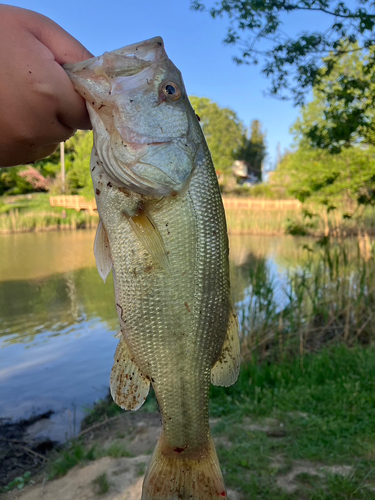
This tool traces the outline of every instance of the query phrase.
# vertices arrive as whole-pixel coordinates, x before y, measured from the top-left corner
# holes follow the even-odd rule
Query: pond
[[[93,254],[94,231],[69,231],[63,232],[31,233],[0,236],[0,418],[17,420],[50,410],[54,412],[47,425],[41,431],[43,435],[61,441],[74,436],[79,430],[79,425],[87,410],[95,401],[105,396],[108,391],[110,371],[117,342],[118,321],[115,306],[112,277],[104,284],[98,275]],[[272,274],[281,280],[288,267],[295,265],[301,256],[302,241],[292,237],[234,236],[230,238],[230,253],[232,292],[235,303],[244,303],[249,283],[249,266],[256,258],[265,258]]]

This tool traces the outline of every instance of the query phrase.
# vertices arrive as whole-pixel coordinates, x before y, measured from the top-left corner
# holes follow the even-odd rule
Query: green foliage
[[[342,345],[304,356],[303,363],[298,359],[281,361],[277,363],[257,363],[256,358],[242,365],[239,381],[233,386],[226,389],[211,386],[211,414],[222,418],[213,430],[219,444],[223,438],[226,446],[218,445],[218,454],[227,485],[241,491],[245,498],[255,498],[259,500],[293,500],[306,499],[317,500],[330,499],[335,500],[352,499],[365,500],[372,497],[374,474],[373,446],[375,441],[373,381],[375,377],[375,353],[373,348],[364,349],[356,347],[351,350]],[[294,486],[295,491],[286,493],[280,486],[279,480],[283,477],[288,486]],[[297,466],[307,469],[303,476],[299,476]],[[346,465],[346,472],[338,472],[339,465]],[[295,476],[287,479],[286,474],[294,472]]]
[[[117,442],[113,442],[109,447],[105,449],[102,453],[103,456],[110,456],[116,458],[126,457],[130,457],[133,455],[129,452],[128,452],[124,444],[122,443]]]
[[[339,66],[344,67],[345,61],[362,48],[367,55],[358,74],[341,74],[336,86],[320,89],[331,104],[327,115],[334,125],[327,130],[320,128],[311,130],[311,139],[317,144],[322,142],[329,146],[350,140],[353,135],[362,134],[364,129],[372,126],[368,119],[368,115],[374,107],[374,81],[375,54],[373,50],[375,43],[374,29],[375,17],[371,0],[362,0],[356,3],[333,0],[292,0],[288,2],[277,0],[262,2],[255,0],[218,0],[212,7],[212,2],[202,2],[198,0],[191,0],[192,9],[203,11],[208,10],[213,18],[228,17],[230,25],[224,43],[236,45],[241,49],[235,60],[238,64],[263,64],[262,71],[271,81],[270,93],[285,98],[292,98],[296,104],[304,103],[309,90],[320,84],[324,77],[332,78]],[[286,15],[298,14],[301,23],[301,11],[306,11],[306,29],[292,36],[286,34],[282,24]],[[315,22],[311,27],[308,17],[310,12],[318,12],[330,22],[330,28],[324,22],[320,29]]]
[[[244,129],[242,122],[238,118],[235,112],[228,108],[221,108],[209,99],[204,97],[201,98],[192,96],[189,98],[193,108],[200,118],[202,127],[211,153],[216,170],[226,174],[231,173],[231,167],[243,143]]]
[[[15,195],[27,193],[32,192],[33,188],[29,182],[18,174],[26,170],[26,167],[22,166],[18,166],[20,167],[4,168],[0,169],[0,195],[5,193],[9,195]]]
[[[72,194],[79,194],[88,197],[92,197],[94,196],[91,178],[90,167],[90,160],[93,142],[92,132],[88,132],[78,131],[67,143],[72,152],[66,164],[67,178],[69,184],[69,188]]]
[[[114,401],[109,391],[105,398],[102,399],[97,402],[90,408],[86,408],[87,414],[81,424],[81,429],[84,430],[97,422],[112,418],[124,413],[124,412]],[[150,387],[150,391],[144,404],[142,405],[141,412],[152,413],[159,411],[154,391],[152,387]]]
[[[60,151],[58,148],[52,155],[45,159],[35,162],[32,168],[29,166],[20,166],[0,170],[0,194],[15,195],[28,193],[40,190],[46,190],[51,188],[57,194],[61,194],[61,188],[59,177],[61,168],[60,159]],[[67,174],[68,192],[70,191],[74,194],[79,194],[89,197],[93,197],[92,183],[89,168],[92,145],[92,132],[87,132],[79,131],[65,143],[65,161]],[[34,175],[30,177],[30,170],[34,171]],[[34,178],[39,179],[36,183]]]
[[[372,416],[375,401],[371,386],[375,376],[375,366],[374,349],[357,347],[350,349],[342,345],[324,349],[317,353],[306,355],[302,363],[298,359],[259,364],[255,360],[243,364],[238,381],[233,387],[223,389],[211,386],[211,413],[216,416],[233,415],[233,420],[240,420],[242,416],[262,417],[281,412],[294,412],[285,419],[296,431],[304,429],[303,433],[298,436],[298,442],[290,444],[294,447],[293,458],[325,459],[344,461],[356,453],[360,454],[371,450],[375,437],[375,427]]]
[[[9,205],[2,208],[0,205],[0,234],[5,234],[21,232],[40,232],[50,230],[96,228],[98,221],[97,215],[90,215],[86,212],[80,212],[70,209],[63,212],[62,208],[54,210],[50,208],[45,211],[32,211],[23,213],[18,211],[9,209]]]
[[[24,194],[38,190],[24,177],[21,174],[31,168],[27,166],[17,166],[19,167],[6,168],[0,169],[0,195],[6,194],[9,195],[15,195]],[[33,164],[33,168],[42,176],[46,179],[45,186],[52,180],[55,178],[60,168],[60,154],[58,148],[52,155],[45,159],[38,161]]]
[[[110,488],[110,484],[107,477],[106,473],[104,473],[94,478],[93,483],[97,489],[97,491],[99,495],[103,495],[108,492],[109,488]]]
[[[72,468],[83,461],[89,460],[90,461],[96,458],[94,446],[87,450],[83,442],[77,439],[68,442],[66,446],[61,449],[56,459],[52,460],[49,466],[49,473],[48,478],[50,479],[63,476]]]
[[[29,483],[29,482],[33,483],[33,481],[30,481],[31,476],[31,472],[27,471],[21,476],[16,477],[16,478],[3,488],[4,493],[5,492],[10,491],[16,488],[19,490],[23,489],[25,485]]]
[[[360,143],[375,144],[375,132],[374,128],[375,86],[374,72],[370,63],[375,56],[375,50],[364,51],[359,49],[358,45],[353,45],[349,47],[343,47],[343,54],[339,62],[335,62],[332,70],[322,69],[321,77],[315,86],[312,102],[302,109],[301,116],[297,121],[293,128],[299,143],[306,143],[314,147],[327,149],[333,153],[339,152],[343,148]],[[327,65],[332,56],[324,58]]]
[[[230,23],[225,41],[229,44],[238,44],[241,48],[240,55],[235,59],[238,64],[247,63],[258,64],[259,60],[264,60],[263,72],[271,79],[271,93],[279,94],[287,90],[297,103],[303,102],[307,90],[313,86],[319,77],[322,55],[332,53],[327,69],[331,69],[335,60],[339,61],[343,54],[342,41],[353,44],[358,41],[362,46],[367,47],[374,45],[375,39],[372,33],[375,25],[375,16],[365,10],[366,5],[370,10],[372,6],[371,0],[362,0],[359,7],[351,8],[351,5],[333,0],[312,0],[284,2],[277,0],[262,2],[255,0],[220,0],[208,9],[213,18],[228,16]],[[300,11],[313,11],[320,12],[333,21],[329,29],[325,26],[320,31],[317,27],[298,33],[295,37],[287,36],[283,30],[283,18],[285,14],[291,15]],[[206,2],[191,0],[193,10],[204,11]]]
[[[106,456],[110,456],[115,458],[128,457],[132,456],[127,450],[123,442],[114,441],[106,448],[97,447],[96,444],[92,445],[85,443],[82,437],[68,441],[56,454],[55,458],[51,459],[48,468],[49,470],[48,479],[52,479],[66,475],[68,471],[76,465],[101,458]]]
[[[243,142],[237,154],[237,159],[245,161],[248,165],[248,174],[254,173],[260,181],[262,178],[262,166],[266,153],[265,134],[261,129],[261,123],[257,120],[253,120],[251,124],[251,130],[250,137],[243,135]]]
[[[291,195],[296,197],[302,201],[309,200],[316,201],[327,204],[338,203],[353,203],[355,207],[357,203],[372,204],[375,187],[375,146],[359,146],[346,149],[339,154],[333,155],[323,149],[315,150],[301,143],[297,151],[289,153],[284,157],[274,175],[273,179],[286,187]]]
[[[305,352],[318,349],[328,343],[344,342],[348,345],[369,344],[375,340],[375,319],[372,312],[375,302],[375,254],[371,247],[362,244],[366,242],[359,239],[357,248],[350,247],[342,243],[338,245],[330,242],[329,238],[322,238],[314,248],[306,247],[303,265],[292,270],[280,283],[273,278],[264,258],[253,257],[250,268],[250,285],[248,289],[248,296],[244,304],[239,306],[239,316],[243,338],[242,355],[248,358],[256,354],[258,358],[273,361],[296,356],[303,356]]]
[[[110,393],[108,393],[106,397],[99,401],[91,408],[87,408],[87,414],[84,418],[81,424],[81,429],[83,430],[88,427],[95,423],[104,419],[111,418],[125,412],[114,402]]]
[[[286,154],[273,176],[273,180],[286,187],[289,193],[302,201],[309,200],[332,204],[347,204],[354,209],[359,204],[373,204],[375,188],[375,133],[373,127],[375,120],[374,108],[375,82],[366,89],[355,84],[359,74],[370,82],[373,77],[364,71],[365,59],[361,51],[344,55],[341,62],[325,75],[315,89],[312,102],[303,108],[299,117],[292,129],[295,135],[297,151]]]

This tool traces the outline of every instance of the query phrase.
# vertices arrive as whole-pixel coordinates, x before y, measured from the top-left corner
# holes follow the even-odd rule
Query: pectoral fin
[[[214,385],[227,387],[235,383],[238,377],[240,366],[240,346],[238,334],[238,322],[236,314],[234,313],[233,306],[231,306],[229,323],[226,337],[223,346],[221,355],[212,368],[211,373],[211,381]]]
[[[148,212],[146,208],[142,208],[136,215],[128,219],[133,230],[140,241],[151,256],[168,272],[170,267],[168,256],[163,239],[155,223]]]
[[[118,406],[126,410],[136,410],[140,408],[148,395],[150,383],[148,379],[142,374],[139,368],[133,359],[125,340],[121,339],[115,352],[114,363],[111,373],[110,382],[110,388],[112,397]]]
[[[94,247],[94,253],[97,267],[99,274],[105,283],[107,277],[110,272],[112,268],[112,262],[108,238],[106,232],[104,228],[101,220],[100,219],[95,238]]]

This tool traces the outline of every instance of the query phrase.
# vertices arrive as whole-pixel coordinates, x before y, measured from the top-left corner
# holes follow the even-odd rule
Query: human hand
[[[70,80],[61,65],[84,60],[93,56],[81,44],[58,25],[46,17],[32,11],[0,4],[0,166],[10,166],[32,162],[52,154],[60,142],[67,140],[78,129],[91,129],[90,122],[84,101],[75,90]]]

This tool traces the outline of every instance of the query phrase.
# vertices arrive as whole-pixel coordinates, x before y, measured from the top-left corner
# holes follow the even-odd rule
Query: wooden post
[[[60,151],[61,171],[61,179],[62,189],[62,193],[65,194],[65,157],[64,146],[64,142],[60,142]]]

